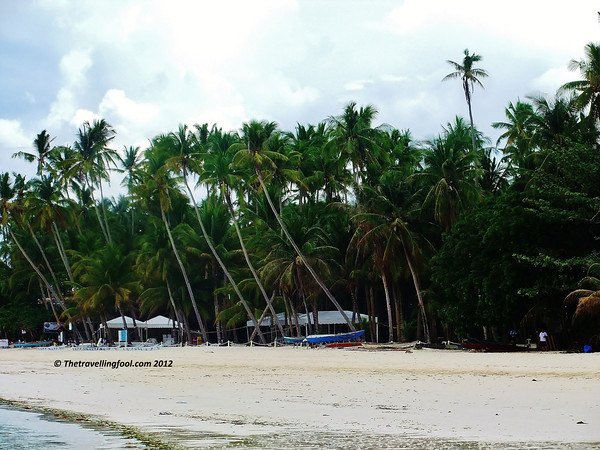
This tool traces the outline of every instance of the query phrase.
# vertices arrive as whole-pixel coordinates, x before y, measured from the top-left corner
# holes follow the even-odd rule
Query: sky
[[[378,114],[373,125],[388,124],[400,130],[408,129],[416,141],[432,138],[457,116],[469,117],[460,80],[441,81],[452,69],[447,60],[462,62],[464,49],[484,57],[476,66],[485,69],[490,76],[481,80],[485,88],[476,87],[472,99],[474,124],[495,143],[499,133],[490,124],[505,119],[504,110],[509,102],[540,94],[553,97],[558,87],[581,76],[567,68],[570,61],[583,59],[585,44],[600,41],[598,1],[527,0],[495,2],[476,0],[217,0],[0,0],[0,172],[14,171],[33,177],[36,165],[11,157],[16,151],[32,151],[34,137],[44,129],[54,138],[53,145],[72,145],[83,122],[103,118],[118,132],[111,147],[122,152],[125,146],[147,146],[151,137],[176,130],[180,124],[216,124],[225,131],[239,130],[244,122],[255,119],[277,122],[281,130],[293,131],[297,124],[314,124],[340,114],[349,102],[376,107]],[[113,180],[111,190],[118,192],[119,180]]]

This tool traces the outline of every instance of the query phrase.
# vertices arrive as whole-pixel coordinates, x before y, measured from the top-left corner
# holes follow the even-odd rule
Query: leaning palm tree
[[[204,238],[212,253],[227,278],[228,279],[254,325],[256,331],[262,343],[266,343],[257,321],[252,311],[233,278],[218,253],[210,237],[202,220],[198,206],[188,180],[190,173],[199,173],[200,169],[199,165],[201,153],[199,147],[193,134],[188,129],[186,125],[180,126],[177,133],[172,133],[165,137],[159,138],[157,145],[169,156],[165,163],[165,168],[172,169],[177,172],[182,174],[182,178],[193,207]]]
[[[263,192],[271,210],[279,225],[281,230],[285,235],[306,268],[317,283],[342,316],[352,331],[357,331],[341,306],[309,263],[287,229],[276,208],[269,194],[264,179],[262,166],[266,165],[268,171],[274,166],[272,158],[281,158],[282,156],[266,150],[266,142],[276,132],[277,126],[276,122],[256,121],[252,121],[243,124],[242,130],[244,142],[243,146],[236,154],[234,158],[234,164],[240,165],[249,160],[254,169]]]
[[[568,66],[570,70],[579,70],[583,79],[566,83],[561,88],[561,90],[571,91],[576,93],[576,104],[578,108],[582,110],[589,107],[590,117],[595,124],[600,118],[600,45],[590,42],[585,46],[585,58],[580,60],[571,60]]]
[[[475,84],[477,84],[483,88],[483,85],[479,78],[487,77],[488,73],[482,69],[473,67],[474,64],[482,60],[482,56],[477,54],[469,54],[469,50],[465,48],[462,64],[449,60],[446,61],[456,70],[443,78],[443,80],[455,79],[459,78],[462,80],[462,84],[466,100],[468,107],[471,127],[472,143],[473,149],[475,152],[476,148],[474,125],[472,112],[471,99]]]
[[[141,202],[150,209],[154,209],[158,206],[160,216],[166,231],[171,246],[184,280],[204,342],[208,342],[208,337],[196,302],[195,297],[188,275],[173,237],[170,224],[166,214],[171,210],[173,198],[179,198],[183,194],[175,187],[175,181],[170,175],[164,171],[164,160],[156,150],[155,144],[146,152],[146,159],[144,163],[144,170],[141,175],[141,183],[134,187],[134,193]]]
[[[203,155],[203,165],[201,175],[203,182],[211,185],[214,191],[218,190],[228,209],[235,228],[246,263],[267,305],[281,334],[284,335],[284,331],[261,280],[256,271],[248,253],[241,231],[238,218],[234,208],[231,193],[233,187],[239,185],[240,175],[232,166],[234,151],[232,146],[239,141],[238,136],[231,133],[223,134],[220,129],[213,128],[208,139],[208,152]],[[259,319],[259,326],[263,320]]]

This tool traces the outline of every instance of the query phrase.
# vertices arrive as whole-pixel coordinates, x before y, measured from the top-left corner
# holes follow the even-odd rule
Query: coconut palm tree
[[[243,165],[245,161],[249,161],[254,168],[262,190],[273,213],[282,231],[311,275],[342,316],[352,331],[356,330],[341,306],[308,262],[290,234],[273,203],[264,180],[263,173],[263,166],[266,166],[267,171],[272,169],[273,165],[272,158],[280,157],[267,150],[265,143],[275,132],[278,125],[274,122],[265,122],[252,121],[243,124],[242,131],[245,148],[241,148],[236,154],[234,158],[234,164],[239,165]]]
[[[375,136],[375,132],[372,127],[372,123],[378,112],[374,106],[370,105],[358,108],[355,102],[351,102],[345,108],[343,114],[337,117],[331,117],[329,121],[334,130],[333,142],[340,148],[342,155],[352,163],[355,182],[358,186],[359,178],[364,176],[364,170],[367,164],[376,164],[378,148]]]
[[[173,199],[178,197],[181,201],[182,194],[176,187],[176,181],[164,168],[164,154],[157,149],[157,139],[156,137],[149,150],[147,150],[142,172],[140,184],[134,187],[134,193],[137,197],[138,201],[150,211],[156,211],[158,206],[158,212],[165,228],[172,249],[183,277],[198,324],[204,342],[208,342],[208,337],[196,302],[195,297],[188,275],[173,237],[170,224],[166,214],[171,210]]]
[[[120,314],[125,329],[128,329],[124,312],[129,306],[140,286],[139,282],[136,278],[132,266],[134,253],[124,253],[123,249],[116,244],[110,243],[90,256],[85,256],[74,264],[74,275],[77,281],[76,287],[72,297],[81,307],[85,311],[94,311],[106,319],[106,315],[116,310]]]
[[[115,169],[117,172],[126,173],[126,174],[122,181],[121,185],[126,187],[131,194],[133,186],[139,181],[139,176],[138,172],[141,164],[142,156],[139,145],[138,147],[128,146],[130,147],[125,147],[125,151],[124,158],[117,154],[117,157],[121,165],[120,168]],[[135,209],[134,204],[130,205],[131,215],[131,234],[134,235],[135,229]]]
[[[231,216],[246,263],[267,305],[282,336],[284,331],[262,282],[251,260],[242,235],[238,219],[231,196],[232,186],[240,185],[240,171],[235,169],[232,165],[235,149],[234,144],[238,144],[239,138],[231,133],[222,133],[220,129],[213,128],[208,138],[208,150],[203,156],[203,165],[200,177],[204,182],[212,186],[214,192],[218,191],[225,203]],[[238,195],[238,198],[242,199],[244,195]]]
[[[583,79],[566,83],[560,89],[576,93],[575,104],[581,110],[589,107],[589,114],[594,124],[600,119],[600,45],[590,42],[585,47],[585,57],[580,60],[571,60],[568,66],[570,70],[579,70],[582,78]]]
[[[51,138],[47,131],[44,130],[38,134],[33,142],[36,153],[31,153],[20,151],[13,154],[13,158],[19,157],[24,159],[29,162],[37,161],[37,176],[41,175],[46,166],[48,157],[51,151],[51,142],[56,138]]]
[[[474,67],[474,64],[482,60],[482,56],[477,54],[470,54],[468,49],[465,49],[462,64],[450,60],[446,60],[455,70],[444,77],[443,81],[451,79],[461,79],[466,100],[468,107],[471,127],[472,143],[473,151],[476,151],[476,143],[473,118],[472,112],[471,99],[475,84],[476,84],[483,88],[483,84],[481,83],[480,78],[488,77],[488,73],[483,69]]]
[[[111,242],[110,228],[107,219],[102,184],[102,180],[109,180],[109,167],[115,164],[116,152],[108,147],[116,133],[112,127],[104,119],[90,123],[86,121],[77,133],[77,139],[74,144],[75,158],[70,163],[68,176],[77,176],[83,180],[95,203],[93,192],[98,187],[100,191],[100,201],[103,212],[103,220],[101,217],[96,203],[95,208],[100,226],[107,242]]]
[[[201,160],[200,153],[200,149],[194,136],[185,125],[179,127],[178,132],[170,134],[166,137],[161,138],[157,141],[161,148],[169,156],[165,162],[165,167],[174,170],[182,175],[183,182],[193,206],[196,216],[204,237],[211,251],[247,312],[262,343],[266,342],[252,311],[238,287],[235,281],[216,250],[212,241],[201,218],[200,213],[188,180],[188,176],[191,172],[196,174],[201,172],[199,165]]]

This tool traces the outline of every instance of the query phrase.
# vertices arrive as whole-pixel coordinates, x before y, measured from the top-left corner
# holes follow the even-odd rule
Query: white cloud
[[[80,87],[84,87],[86,83],[86,75],[88,71],[92,66],[92,60],[90,55],[91,51],[89,50],[73,50],[63,56],[59,64],[60,69],[65,80],[65,84],[71,88]]]
[[[31,146],[32,140],[23,129],[21,124],[18,120],[0,119],[0,148],[16,149],[25,146]]]
[[[532,80],[532,88],[546,94],[553,94],[561,86],[567,82],[574,80],[577,76],[565,66],[561,67],[549,69],[538,77]]]
[[[150,121],[156,117],[159,111],[156,105],[149,103],[139,103],[127,97],[124,91],[119,89],[111,89],[106,93],[99,106],[99,115],[103,117],[109,115],[113,115],[122,120],[129,122],[134,122],[142,124]]]
[[[344,85],[344,89],[348,91],[352,91],[363,90],[367,84],[373,84],[373,80],[355,80],[357,81],[352,81]]]

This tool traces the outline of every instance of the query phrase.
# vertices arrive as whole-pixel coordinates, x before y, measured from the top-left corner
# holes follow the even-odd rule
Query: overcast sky
[[[482,80],[486,89],[476,88],[472,99],[475,124],[495,142],[498,133],[490,127],[491,122],[503,120],[506,104],[528,95],[544,93],[552,96],[562,83],[579,78],[579,74],[566,70],[570,59],[582,59],[585,44],[600,41],[597,0],[527,0],[495,2],[478,0],[407,0],[403,1],[347,0],[242,0],[238,1],[130,0],[0,0],[0,171],[16,171],[32,176],[36,166],[10,157],[15,151],[30,150],[36,134],[45,129],[55,138],[53,145],[72,144],[83,121],[103,118],[116,129],[115,150],[131,145],[146,147],[149,139],[160,133],[173,131],[182,123],[215,123],[226,131],[239,129],[249,119],[276,121],[283,130],[292,131],[297,123],[314,124],[341,113],[348,101],[374,105],[379,112],[374,125],[385,123],[399,129],[409,129],[416,140],[435,136],[457,115],[469,117],[460,80],[441,81],[452,69],[446,60],[461,62],[465,48],[484,57],[478,65],[491,75]]]

